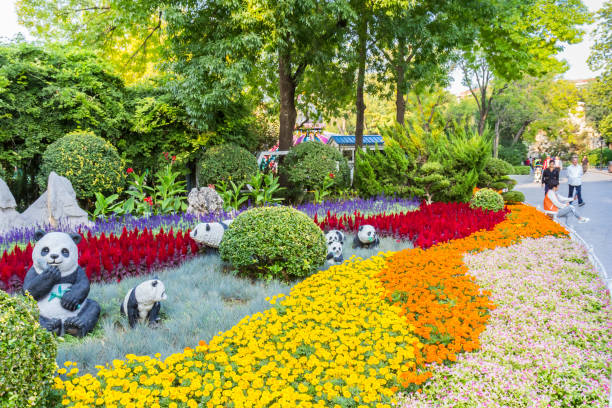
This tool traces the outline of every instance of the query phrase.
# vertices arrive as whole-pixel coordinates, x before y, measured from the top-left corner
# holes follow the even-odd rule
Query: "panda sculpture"
[[[128,291],[120,307],[120,313],[125,316],[127,314],[129,324],[132,329],[138,322],[143,322],[148,319],[149,324],[154,325],[160,321],[159,314],[161,306],[161,301],[167,299],[164,283],[156,278],[143,282]]]
[[[341,245],[344,244],[344,240],[345,238],[344,233],[338,230],[330,230],[325,236],[328,247],[332,242],[339,242]]]
[[[357,235],[353,242],[353,248],[374,248],[378,246],[380,242],[378,235],[374,227],[366,224],[359,227]]]
[[[100,307],[96,301],[87,298],[90,290],[90,282],[83,268],[78,265],[78,253],[77,244],[81,241],[81,236],[75,233],[53,232],[46,233],[40,230],[35,233],[36,242],[32,254],[33,265],[26,274],[23,285],[23,291],[28,293],[38,302],[39,314],[39,321],[42,327],[60,336],[66,333],[79,337],[83,337],[95,327],[100,314]]]
[[[198,224],[190,233],[190,237],[202,246],[218,249],[224,234],[233,221],[234,220],[226,220],[221,222],[203,223]]]
[[[342,243],[337,241],[333,241],[327,245],[327,249],[328,253],[326,259],[328,263],[333,264],[343,263],[343,248]]]

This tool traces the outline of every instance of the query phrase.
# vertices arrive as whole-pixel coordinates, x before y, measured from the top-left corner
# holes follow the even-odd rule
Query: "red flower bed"
[[[314,220],[323,230],[336,229],[348,231],[356,231],[360,225],[371,224],[382,235],[393,236],[399,239],[410,239],[417,247],[428,248],[437,243],[465,237],[479,230],[491,230],[499,223],[504,220],[508,210],[496,212],[483,210],[479,208],[471,209],[467,203],[434,203],[430,205],[422,204],[419,210],[410,212],[391,214],[380,214],[365,216],[358,212],[351,215],[344,215],[340,216],[328,214],[324,219],[320,220],[315,216]]]
[[[79,253],[79,262],[92,282],[98,282],[119,281],[125,277],[145,274],[155,269],[178,265],[196,254],[198,250],[196,243],[189,237],[188,233],[179,232],[175,234],[172,229],[167,233],[162,230],[154,235],[148,228],[141,232],[137,229],[128,232],[125,228],[120,236],[103,234],[98,237],[92,236],[90,232],[78,245]],[[5,251],[0,260],[0,288],[11,293],[20,290],[26,273],[32,265],[32,253],[33,247],[31,243],[23,250],[17,247],[9,253]]]

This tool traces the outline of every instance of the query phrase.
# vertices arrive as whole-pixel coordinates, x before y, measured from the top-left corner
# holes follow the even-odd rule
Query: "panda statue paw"
[[[62,327],[62,323],[61,319],[53,318],[47,318],[40,316],[39,321],[40,325],[45,329],[59,336],[61,333]]]
[[[70,334],[76,337],[84,337],[87,333],[84,322],[83,322],[77,316],[66,319],[64,322],[64,329],[65,333]]]

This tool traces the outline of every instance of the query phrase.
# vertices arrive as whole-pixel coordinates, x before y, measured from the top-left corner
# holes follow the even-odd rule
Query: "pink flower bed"
[[[479,352],[461,354],[455,365],[434,367],[434,375],[423,388],[422,392],[406,396],[399,405],[403,408],[444,407],[603,407],[609,407],[610,377],[612,370],[612,310],[609,293],[598,275],[587,262],[585,250],[569,240],[549,237],[536,240],[528,239],[517,245],[465,256],[465,260],[477,282],[484,289],[492,291],[492,300],[498,306],[492,313],[487,328],[480,336],[482,348]]]

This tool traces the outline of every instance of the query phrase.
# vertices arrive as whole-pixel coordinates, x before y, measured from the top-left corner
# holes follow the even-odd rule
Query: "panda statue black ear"
[[[80,243],[82,238],[80,234],[76,233],[69,233],[70,238],[71,237],[75,244],[79,244]]]
[[[46,233],[44,230],[39,229],[34,233],[34,237],[36,241],[40,240]]]
[[[151,285],[153,286],[151,287],[156,287],[158,283],[158,280],[154,280]]]
[[[207,223],[206,226],[206,231],[210,231],[210,224]]]

